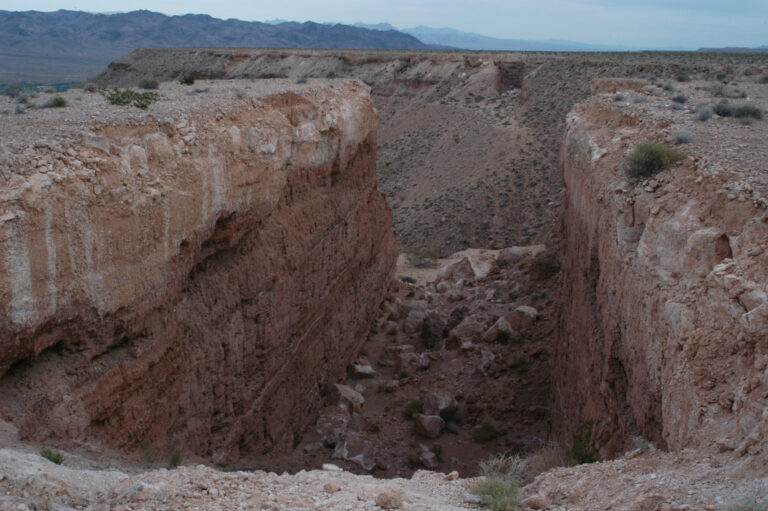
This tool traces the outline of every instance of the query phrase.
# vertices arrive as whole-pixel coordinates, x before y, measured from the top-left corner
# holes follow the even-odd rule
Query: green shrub
[[[146,90],[153,90],[158,89],[159,85],[158,81],[155,79],[145,79],[139,82],[139,87]]]
[[[87,92],[97,92],[99,91],[99,87],[95,84],[90,82],[83,84],[83,90]]]
[[[423,413],[424,409],[424,403],[420,400],[413,400],[405,404],[403,411],[403,417],[409,420],[413,420],[415,413]]]
[[[404,282],[410,284],[415,284],[416,282],[417,281],[413,278],[409,276],[404,276],[400,279]]]
[[[52,449],[46,448],[41,449],[41,456],[53,463],[59,465],[63,462],[63,454],[60,452]]]
[[[337,73],[333,71],[329,71],[326,75],[326,78],[332,79],[337,77]]]
[[[181,450],[175,449],[171,454],[169,458],[169,467],[174,468],[178,467],[183,461],[183,454]]]
[[[59,96],[55,96],[55,97],[51,99],[42,106],[44,108],[61,108],[67,106],[67,102],[63,97]]]
[[[301,75],[296,79],[296,83],[299,84],[303,84],[307,82],[308,80],[308,79],[307,75]]]
[[[500,436],[500,431],[492,424],[485,422],[480,427],[473,430],[472,435],[473,440],[478,443],[486,443],[492,441],[496,439]]]
[[[566,456],[572,460],[576,464],[593,463],[597,461],[598,451],[594,445],[593,432],[594,425],[593,421],[586,421],[582,426],[581,431],[573,435],[573,441],[571,449],[567,451]]]
[[[675,96],[671,100],[676,103],[682,104],[686,103],[688,99],[687,96],[683,95],[684,94],[680,94]]]
[[[408,251],[406,255],[407,260],[413,267],[420,268],[431,268],[437,266],[437,254],[433,251],[427,248],[415,248]]]
[[[662,143],[649,141],[645,141],[636,145],[632,152],[628,156],[627,160],[626,173],[631,177],[647,177],[655,174],[671,166],[676,163],[682,158],[682,154],[678,150],[669,147]]]
[[[526,479],[525,474],[527,470],[527,461],[522,458],[518,455],[497,454],[497,455],[484,460],[479,463],[480,470],[482,475],[488,477],[495,477],[500,479],[517,481],[521,485]]]
[[[18,85],[9,85],[4,88],[2,94],[7,96],[11,98],[16,98],[26,93],[26,89],[22,86]]]
[[[480,497],[484,504],[494,511],[514,511],[522,508],[522,504],[518,486],[514,480],[506,480],[496,477],[490,477],[486,477],[481,481],[473,486],[470,491],[474,494]]]
[[[697,115],[696,116],[697,120],[701,121],[705,121],[712,118],[714,114],[711,108],[707,105],[698,105],[695,111]]]
[[[193,85],[195,82],[195,78],[192,76],[184,76],[178,81],[183,85]]]
[[[159,96],[157,93],[149,92],[139,93],[130,89],[124,89],[112,88],[111,90],[105,89],[100,91],[100,92],[110,104],[117,105],[129,105],[129,104],[141,109],[145,109],[153,102],[157,100]]]
[[[683,130],[676,130],[671,133],[672,141],[675,145],[678,145],[690,143],[693,139],[692,135],[688,132]]]
[[[752,119],[759,120],[763,118],[763,111],[754,105],[738,105],[729,103],[726,101],[722,101],[714,106],[714,112],[721,117],[733,117],[741,119]]]

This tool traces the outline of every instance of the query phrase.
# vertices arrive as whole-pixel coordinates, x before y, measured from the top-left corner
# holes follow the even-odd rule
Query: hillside
[[[144,10],[109,15],[60,10],[55,12],[20,12],[0,11],[0,83],[59,81],[79,81],[102,70],[110,61],[139,47],[193,47],[210,46],[245,47],[402,49],[424,49],[429,47],[414,37],[394,30],[387,31],[373,30],[341,24],[329,25],[308,22],[304,23],[288,22],[275,25],[267,23],[217,19],[207,15],[168,16]]]

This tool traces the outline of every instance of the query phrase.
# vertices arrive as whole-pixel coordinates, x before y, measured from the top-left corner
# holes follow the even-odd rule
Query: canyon
[[[755,55],[582,55],[219,49],[145,49],[121,58],[91,82],[99,86],[135,86],[145,78],[161,79],[160,99],[145,111],[108,105],[100,94],[69,91],[66,110],[42,109],[9,117],[0,157],[3,190],[0,354],[2,411],[1,487],[9,504],[164,508],[380,509],[385,494],[404,509],[477,509],[481,502],[470,491],[479,461],[501,452],[534,455],[541,446],[586,447],[604,462],[539,470],[524,481],[525,505],[533,509],[728,509],[750,499],[761,504],[768,498],[765,440],[768,429],[768,334],[766,121],[696,117],[723,100],[768,107],[768,60]],[[673,145],[686,134],[681,162],[649,178],[629,178],[625,171],[626,155],[646,138]],[[190,460],[250,471],[222,472],[200,465],[165,471],[152,466],[181,449]],[[34,453],[35,446],[53,444],[72,453],[55,469]],[[172,82],[185,74],[197,77],[195,87]],[[437,268],[419,268],[415,256],[421,253]],[[94,453],[108,452],[118,461],[94,461]]]

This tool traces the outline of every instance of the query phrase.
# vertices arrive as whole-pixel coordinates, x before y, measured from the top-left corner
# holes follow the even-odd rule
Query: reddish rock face
[[[555,401],[560,413],[552,414],[564,439],[570,440],[586,421],[595,421],[593,438],[606,456],[622,452],[635,434],[671,449],[690,447],[764,455],[768,423],[765,388],[768,383],[768,317],[765,293],[768,271],[768,215],[751,201],[729,200],[722,191],[739,178],[726,172],[711,171],[711,162],[730,168],[716,158],[727,158],[726,152],[692,156],[677,166],[654,176],[655,185],[629,181],[623,170],[625,154],[639,139],[664,137],[670,123],[650,117],[631,116],[610,105],[610,98],[596,98],[576,108],[569,116],[563,149],[563,167],[565,187],[562,312],[554,359]]]
[[[44,154],[52,163],[45,175],[40,169],[12,176],[0,196],[0,346],[0,408],[5,419],[17,424],[24,439],[68,439],[119,448],[182,449],[218,462],[233,461],[244,455],[288,447],[316,414],[321,395],[339,381],[367,333],[393,271],[397,250],[390,209],[377,189],[375,170],[376,118],[366,87],[359,82],[339,82],[332,88],[265,94],[186,111],[183,95],[168,100],[156,114],[95,127],[82,120],[76,127],[88,133],[69,148],[64,142]]]

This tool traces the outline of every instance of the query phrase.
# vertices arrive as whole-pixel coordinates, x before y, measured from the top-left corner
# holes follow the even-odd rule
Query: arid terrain
[[[0,298],[0,408],[1,412],[0,505],[15,509],[350,509],[481,509],[482,501],[472,491],[493,455],[517,455],[521,506],[533,509],[764,509],[768,504],[768,159],[768,57],[748,54],[538,54],[218,49],[141,49],[115,62],[85,88],[67,91],[63,108],[34,108],[12,97],[0,98],[4,130],[0,144]],[[676,161],[649,177],[628,176],[628,154],[648,139],[678,150]],[[147,109],[110,104],[98,87],[134,87],[151,77],[161,83]],[[47,104],[55,95],[43,92],[25,103]],[[178,84],[181,76],[196,76],[194,85]]]

